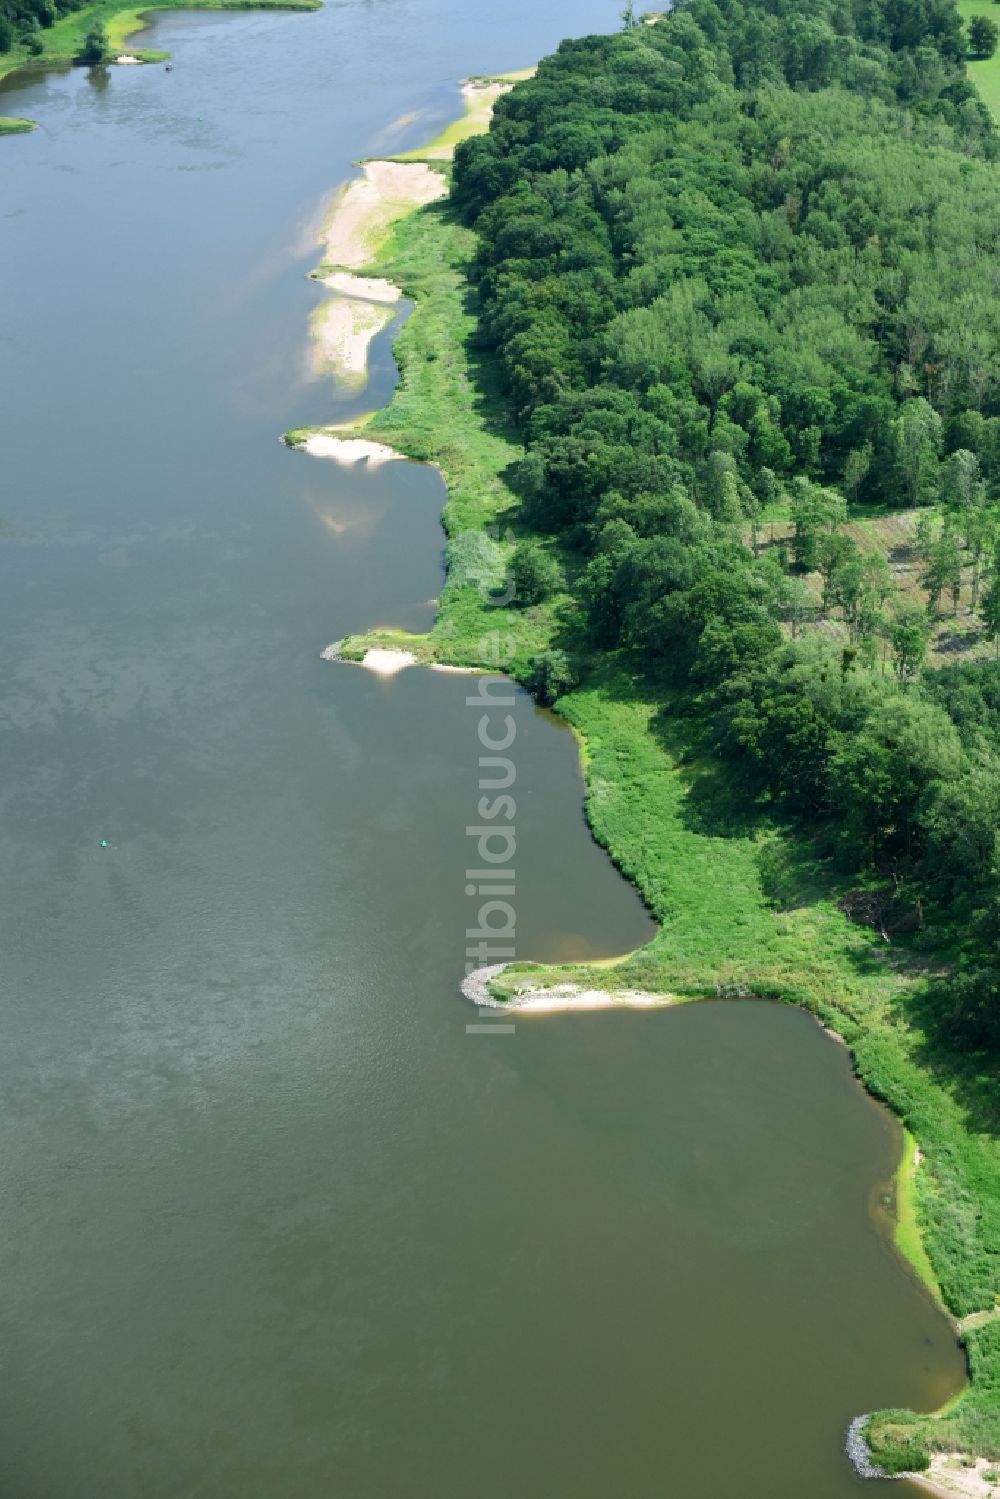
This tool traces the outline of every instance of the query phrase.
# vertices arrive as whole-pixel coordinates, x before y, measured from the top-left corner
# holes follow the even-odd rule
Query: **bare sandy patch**
[[[446,196],[448,189],[444,177],[422,162],[371,161],[364,165],[362,176],[351,181],[338,194],[322,234],[326,262],[332,266],[356,270],[364,268],[371,262],[393,223],[413,210]]]
[[[386,445],[362,439],[340,438],[325,433],[317,432],[311,434],[302,445],[302,449],[313,456],[329,458],[343,465],[350,466],[365,462],[369,469],[378,467],[385,463],[402,459],[402,455]]]
[[[960,1453],[934,1453],[931,1458],[930,1468],[925,1473],[906,1475],[910,1480],[929,1492],[947,1499],[995,1499],[1000,1493],[1000,1483],[984,1475],[1000,1473],[1000,1463],[979,1459],[967,1467]]]
[[[416,658],[411,652],[396,650],[374,648],[368,650],[359,665],[381,676],[392,676],[404,669],[415,664]]]
[[[392,320],[395,314],[391,307],[375,303],[338,297],[322,306],[313,317],[313,361],[318,373],[328,368],[343,382],[362,385],[367,375],[369,348],[373,340]]]
[[[548,989],[528,992],[523,995],[516,994],[503,1008],[526,1012],[586,1011],[620,1008],[637,1008],[644,1009],[666,1007],[675,1002],[671,997],[650,992],[629,990],[613,991],[586,989],[573,985],[561,985]]]

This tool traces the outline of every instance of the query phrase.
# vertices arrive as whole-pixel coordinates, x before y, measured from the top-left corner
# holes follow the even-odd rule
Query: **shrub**
[[[576,675],[565,653],[560,650],[547,650],[533,657],[526,675],[525,684],[540,703],[550,705],[560,696],[576,685]]]
[[[538,603],[562,584],[562,576],[558,565],[536,540],[519,542],[511,556],[509,572],[514,591],[514,601],[519,604],[530,605]]]

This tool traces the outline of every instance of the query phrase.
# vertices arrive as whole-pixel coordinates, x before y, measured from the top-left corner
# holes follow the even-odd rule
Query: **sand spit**
[[[324,304],[314,316],[312,327],[314,336],[313,361],[318,373],[329,368],[343,383],[363,384],[367,376],[369,347],[374,338],[393,320],[395,313],[393,307],[365,301],[339,298]]]
[[[395,221],[417,208],[447,196],[448,188],[444,177],[424,163],[373,161],[363,165],[363,176],[350,182],[338,194],[322,235],[325,251],[324,259],[330,266],[353,270],[364,269],[373,259],[381,240]]]
[[[416,657],[409,651],[373,648],[368,650],[360,661],[347,660],[346,664],[360,666],[380,676],[391,676],[416,663]],[[324,661],[339,663],[345,660],[342,654],[343,640],[338,640],[333,642],[319,654]]]
[[[489,965],[470,972],[461,985],[462,994],[478,1006],[508,1011],[545,1013],[575,1011],[589,1011],[619,1008],[659,1008],[677,1003],[674,996],[638,990],[605,990],[585,988],[570,982],[544,988],[534,987],[528,978],[522,986],[516,987],[512,998],[506,1002],[498,1002],[489,991],[488,984],[503,972],[505,965]]]
[[[301,445],[302,450],[315,457],[329,458],[345,466],[353,466],[365,461],[367,469],[373,469],[392,461],[404,461],[403,456],[388,446],[364,439],[336,437],[322,432],[313,432]]]

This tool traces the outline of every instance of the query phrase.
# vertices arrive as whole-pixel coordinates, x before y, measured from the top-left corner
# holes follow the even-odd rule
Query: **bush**
[[[919,1420],[913,1413],[904,1411],[886,1411],[873,1418],[865,1435],[875,1463],[888,1475],[926,1471],[930,1462],[928,1451],[916,1428]]]
[[[986,16],[976,16],[969,23],[969,54],[978,59],[991,58],[996,53],[1000,35],[1000,27]]]
[[[577,682],[576,675],[565,653],[559,650],[549,650],[534,656],[525,677],[525,684],[539,702],[544,705],[550,705],[560,696],[574,687]]]
[[[514,593],[514,603],[529,605],[538,603],[562,584],[562,575],[559,566],[537,541],[529,540],[518,543],[511,557],[509,571]]]
[[[106,29],[102,22],[97,22],[87,31],[79,57],[80,62],[91,65],[99,64],[107,61],[110,56],[111,49]]]

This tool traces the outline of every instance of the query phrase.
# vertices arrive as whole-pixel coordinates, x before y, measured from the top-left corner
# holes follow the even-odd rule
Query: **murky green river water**
[[[840,1450],[850,1416],[885,1403],[935,1405],[962,1370],[947,1327],[887,1247],[871,1208],[899,1150],[894,1126],[852,1083],[846,1056],[801,1013],[719,1003],[671,1013],[521,1017],[512,1035],[467,1035],[470,1010],[458,994],[471,904],[464,892],[479,752],[463,679],[411,671],[389,682],[319,660],[322,647],[351,628],[426,624],[441,578],[440,483],[432,472],[402,465],[356,474],[282,450],[282,429],[353,409],[307,370],[306,334],[317,210],[359,155],[415,144],[455,111],[455,78],[531,62],[568,33],[613,27],[619,5],[601,0],[331,0],[320,15],[169,16],[154,29],[176,66],[17,80],[0,91],[3,112],[37,117],[40,131],[0,142],[0,934],[2,1006],[0,1192],[0,1494],[5,1499],[328,1499],[640,1499],[847,1499],[863,1490]],[[519,698],[516,713],[518,951],[537,958],[616,953],[646,939],[648,918],[585,832],[573,739]],[[385,399],[394,370],[383,338],[370,391],[355,407]]]

